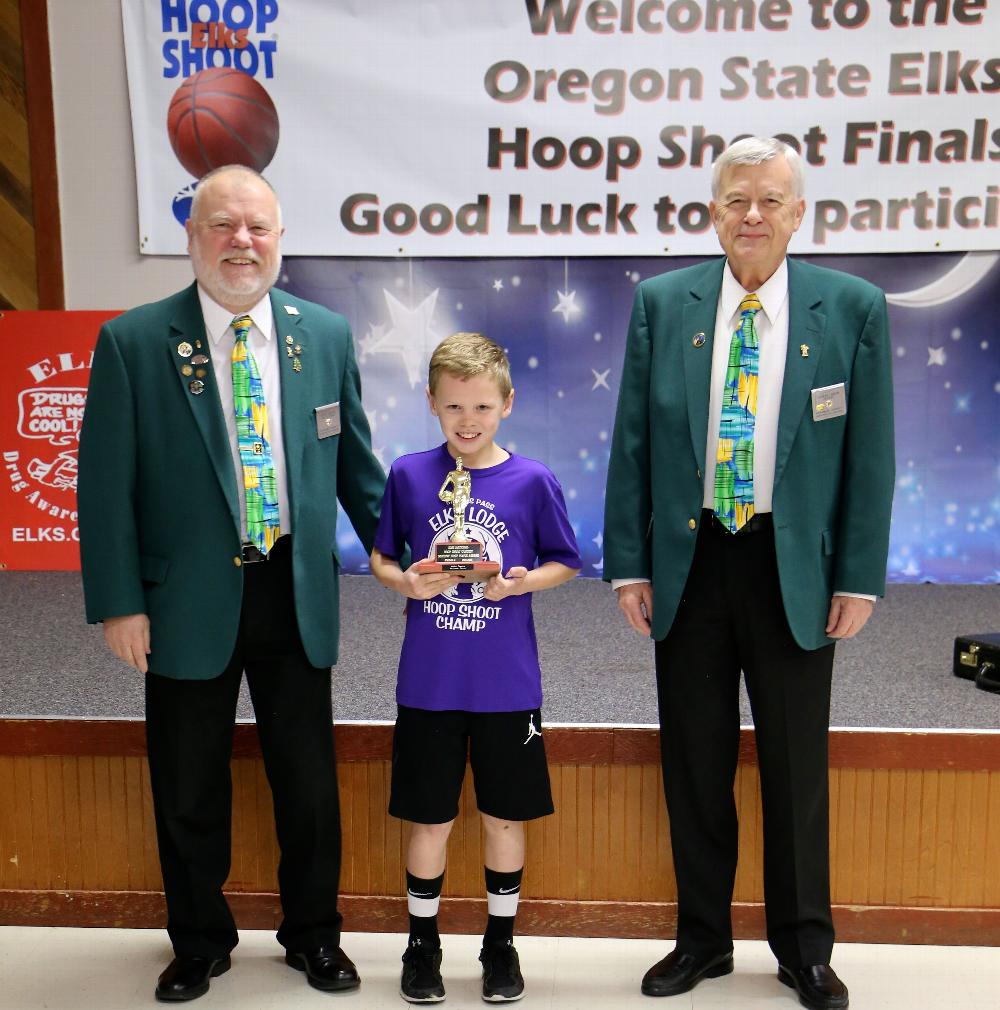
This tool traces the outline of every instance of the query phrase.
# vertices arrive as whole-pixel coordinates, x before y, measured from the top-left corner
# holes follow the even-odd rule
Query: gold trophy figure
[[[449,539],[453,542],[464,542],[464,535],[465,513],[471,500],[471,476],[468,471],[463,468],[462,457],[456,457],[456,468],[448,473],[439,491],[438,497],[441,501],[451,504],[453,517],[453,529]]]
[[[453,527],[449,538],[434,545],[434,560],[428,559],[417,564],[417,571],[422,574],[450,572],[461,576],[461,580],[467,582],[485,581],[499,573],[499,562],[483,560],[483,545],[477,541],[465,538],[465,514],[472,500],[472,489],[471,473],[463,467],[461,456],[455,459],[455,468],[447,473],[439,491],[438,499],[451,505]]]

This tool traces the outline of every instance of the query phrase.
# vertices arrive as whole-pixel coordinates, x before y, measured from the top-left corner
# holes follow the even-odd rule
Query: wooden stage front
[[[839,941],[1000,945],[1000,732],[837,730],[831,732],[831,826],[832,894]],[[133,720],[0,718],[0,924],[159,927],[165,919],[146,764],[143,722]],[[554,727],[545,730],[557,813],[529,827],[527,868],[518,920],[522,933],[557,936],[670,937],[676,924],[675,892],[655,729],[627,727]],[[392,727],[382,723],[336,724],[344,830],[343,909],[348,930],[405,932],[407,925],[404,878],[405,830],[387,812]],[[277,857],[270,798],[253,724],[237,725],[234,763],[233,866],[226,889],[241,927],[272,928],[279,918],[275,868]],[[736,788],[741,836],[733,925],[739,938],[763,937],[761,805],[752,732],[744,729]],[[440,920],[446,932],[477,932],[484,922],[481,839],[470,780],[452,838]]]

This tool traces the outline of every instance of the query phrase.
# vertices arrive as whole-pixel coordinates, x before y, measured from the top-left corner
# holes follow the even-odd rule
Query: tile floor
[[[656,1002],[639,994],[638,982],[644,970],[670,947],[662,941],[520,937],[517,942],[528,990],[520,1007],[556,1010],[724,1010],[794,1010],[798,1005],[796,995],[777,981],[773,959],[764,942],[739,941],[736,945],[736,971],[728,977],[705,981],[688,994]],[[171,955],[162,931],[33,927],[1,927],[0,932],[0,1009],[7,1010],[126,1010],[159,1005],[151,997],[156,977]],[[1000,1005],[1000,951],[992,948],[905,946],[840,944],[836,947],[834,965],[850,988],[852,1010],[996,1010]],[[360,991],[340,996],[310,990],[301,974],[286,966],[270,932],[244,931],[229,973],[213,980],[210,992],[196,1002],[198,1010],[378,1010],[407,1006],[398,994],[399,958],[406,939],[396,934],[345,934],[344,947],[359,967],[363,982]],[[485,1006],[479,998],[478,936],[449,936],[444,939],[445,1008],[464,1010]]]

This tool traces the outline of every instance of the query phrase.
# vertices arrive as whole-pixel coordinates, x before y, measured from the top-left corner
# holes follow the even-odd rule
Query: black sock
[[[487,925],[483,941],[484,946],[512,941],[515,918],[524,868],[509,872],[499,872],[484,866],[489,912]]]
[[[432,879],[425,879],[414,876],[407,869],[406,876],[409,915],[410,943],[419,941],[421,945],[435,948],[440,946],[440,939],[438,927],[438,912],[444,874]]]

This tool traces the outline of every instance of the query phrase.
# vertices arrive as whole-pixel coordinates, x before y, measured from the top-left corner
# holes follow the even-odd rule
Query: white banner
[[[719,251],[708,213],[711,160],[731,140],[747,134],[777,135],[799,149],[806,162],[808,211],[791,248],[808,253],[1000,249],[1000,0],[399,0],[122,0],[138,187],[141,252],[165,255],[185,251],[183,222],[195,179],[211,166],[239,160],[264,170],[282,198],[288,254],[366,256],[698,255]]]

